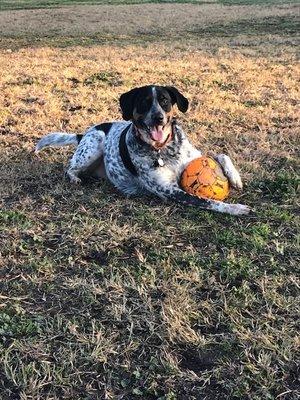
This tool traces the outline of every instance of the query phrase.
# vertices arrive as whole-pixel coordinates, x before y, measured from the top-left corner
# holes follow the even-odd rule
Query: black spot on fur
[[[103,131],[105,134],[106,135],[107,135],[112,126],[112,123],[101,123],[103,124],[96,125],[94,128],[99,131]]]

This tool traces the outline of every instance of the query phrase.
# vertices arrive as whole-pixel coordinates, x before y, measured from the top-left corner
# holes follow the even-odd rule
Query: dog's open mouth
[[[163,143],[166,139],[164,131],[164,126],[160,125],[158,125],[150,128],[150,131],[151,139],[156,142]]]
[[[147,135],[149,141],[149,137],[153,142],[155,142],[151,144],[156,148],[160,148],[164,146],[167,141],[172,137],[172,129],[173,131],[172,125],[169,130],[169,121],[164,125],[154,125],[150,126],[146,124],[142,120],[138,120],[135,124],[137,131],[143,131],[148,134]],[[141,137],[143,136],[141,133]]]

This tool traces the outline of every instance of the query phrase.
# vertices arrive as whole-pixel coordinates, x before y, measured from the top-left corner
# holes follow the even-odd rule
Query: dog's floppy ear
[[[171,96],[172,104],[174,104],[176,103],[179,110],[184,113],[188,110],[189,103],[188,99],[183,96],[175,87],[171,86],[166,86],[165,88]]]
[[[123,119],[127,120],[131,120],[133,117],[133,115],[134,101],[138,91],[138,88],[135,88],[121,95],[119,101]]]

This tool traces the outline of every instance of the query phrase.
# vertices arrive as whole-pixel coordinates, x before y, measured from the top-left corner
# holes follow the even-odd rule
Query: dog
[[[199,208],[237,215],[249,214],[250,208],[241,204],[230,204],[219,201],[201,198],[189,194],[181,189],[178,183],[182,172],[189,162],[201,156],[201,151],[195,148],[189,141],[174,116],[175,106],[183,113],[187,112],[189,104],[188,100],[175,87],[167,86],[148,85],[130,90],[120,96],[120,106],[124,121],[117,121],[91,126],[84,135],[61,133],[51,133],[40,139],[36,146],[37,152],[48,146],[58,146],[75,145],[77,148],[69,163],[66,175],[72,183],[80,184],[83,176],[88,175],[98,178],[106,177],[118,189],[125,195],[134,195],[138,196],[148,194],[155,195],[162,199],[199,207]],[[241,190],[243,186],[240,175],[228,155],[220,154],[214,158],[221,164],[225,174],[234,188]]]

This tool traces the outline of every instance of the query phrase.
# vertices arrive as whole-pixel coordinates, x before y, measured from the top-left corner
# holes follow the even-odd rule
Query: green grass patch
[[[26,228],[30,227],[31,223],[30,219],[23,213],[19,211],[9,210],[0,210],[0,226],[3,229],[7,228],[8,229],[12,227],[10,226],[15,226],[21,228]]]
[[[222,4],[231,6],[232,5],[259,5],[263,6],[270,5],[277,5],[290,4],[297,3],[300,1],[298,0],[289,0],[291,1],[283,0],[217,0],[218,2]]]
[[[12,313],[0,312],[0,335],[5,341],[9,338],[24,337],[29,337],[37,333],[39,329],[38,327],[38,323],[35,318],[31,318],[28,316],[16,313]]]
[[[43,8],[49,8],[65,6],[70,5],[123,5],[138,4],[157,3],[161,4],[164,3],[169,3],[180,4],[184,3],[199,4],[203,4],[208,3],[204,0],[106,0],[108,1],[102,0],[2,0],[0,4],[0,10],[34,9]]]
[[[207,27],[194,27],[191,33],[200,35],[226,36],[246,35],[251,36],[263,36],[271,34],[285,36],[295,35],[299,32],[300,26],[299,18],[295,16],[287,16],[281,17],[277,17],[257,18],[256,19],[235,21],[227,24],[219,24],[217,23]],[[223,83],[216,82],[219,86]]]

